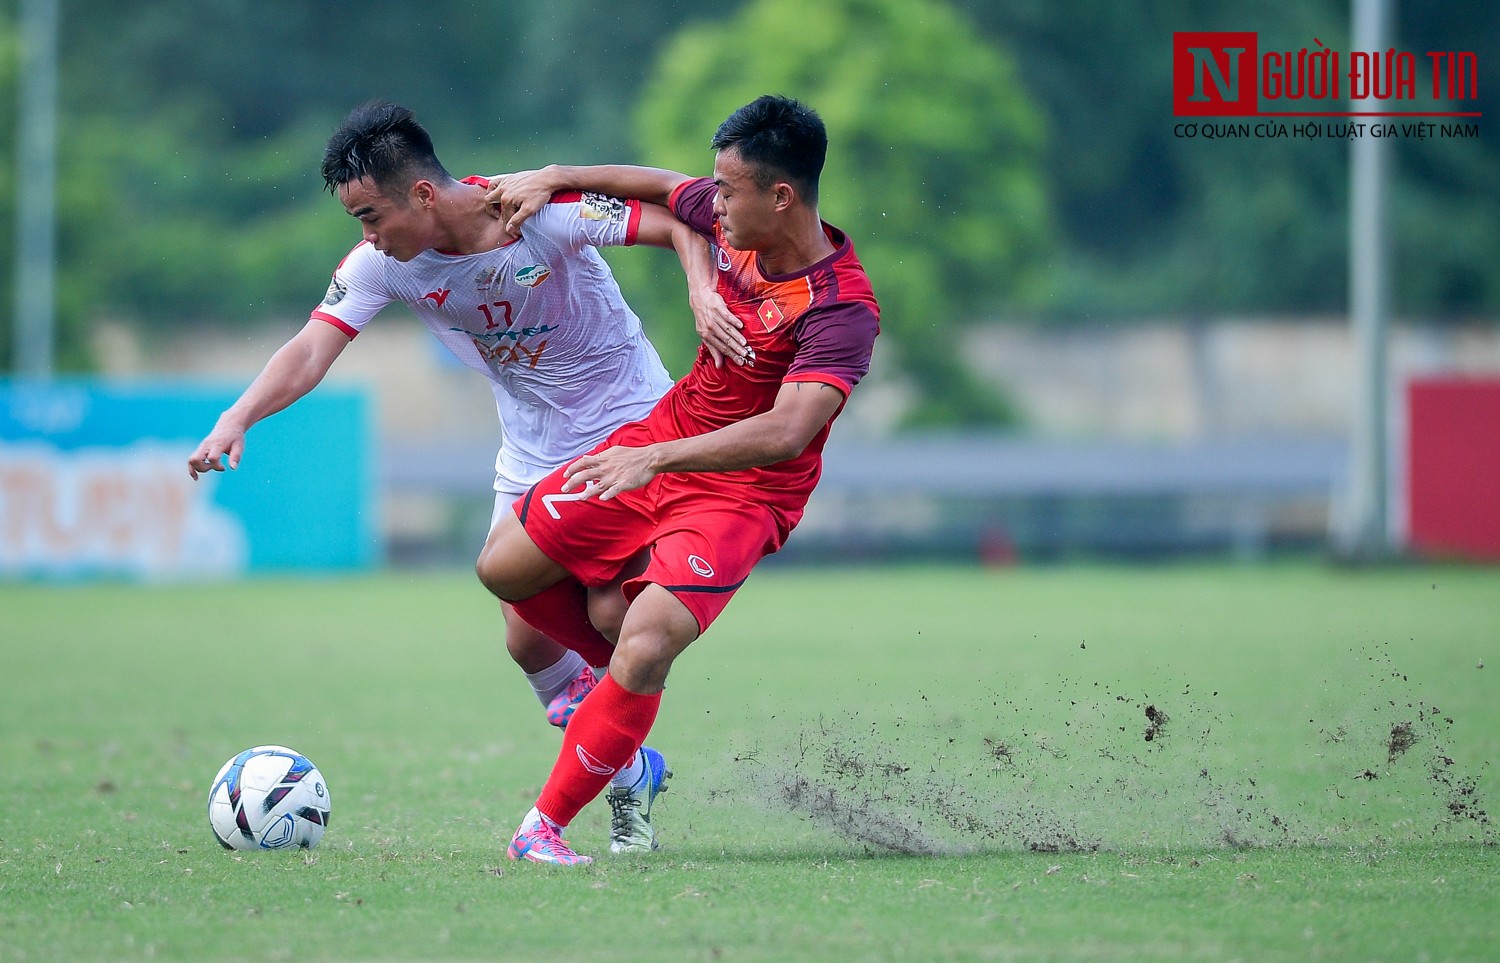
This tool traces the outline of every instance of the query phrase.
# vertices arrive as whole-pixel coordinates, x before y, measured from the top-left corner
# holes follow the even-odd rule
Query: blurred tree
[[[278,316],[292,324],[322,292],[331,265],[358,236],[316,176],[324,136],[353,104],[379,96],[409,104],[432,131],[445,162],[458,174],[547,163],[631,160],[709,172],[708,136],[729,110],[770,89],[804,98],[826,116],[833,139],[822,211],[853,236],[887,309],[881,349],[929,390],[919,418],[982,421],[1004,408],[953,360],[958,326],[979,318],[1128,319],[1143,316],[1340,313],[1346,304],[1347,146],[1342,140],[1187,141],[1172,137],[1169,48],[1173,30],[1258,30],[1264,49],[1308,47],[1313,37],[1347,52],[1349,0],[1166,0],[1125,6],[1109,0],[828,0],[729,0],[711,9],[665,0],[611,6],[595,0],[514,0],[500,8],[470,0],[324,0],[157,0],[144,4],[69,0],[62,6],[58,288],[61,364],[89,366],[93,319],[114,316],[163,328]],[[1482,138],[1395,142],[1393,208],[1396,310],[1422,319],[1500,314],[1500,141]],[[1398,4],[1394,43],[1404,49],[1475,50],[1482,72],[1500,63],[1500,5],[1479,0]],[[614,258],[630,296],[680,374],[692,343],[679,274],[671,259],[629,252]],[[0,5],[0,365],[9,368],[14,194],[15,3]],[[1478,109],[1493,118],[1496,86],[1480,82]]]
[[[810,6],[803,0],[752,0],[729,20],[690,26],[669,42],[643,94],[637,117],[641,155],[647,163],[702,175],[711,170],[710,135],[732,110],[766,92],[795,96],[818,110],[830,129],[830,151],[821,184],[820,212],[850,234],[882,302],[882,327],[904,374],[921,389],[913,422],[994,423],[1012,417],[1002,398],[967,374],[959,356],[958,326],[998,306],[1025,307],[1037,304],[1045,292],[1045,267],[1053,253],[1049,198],[1040,162],[1046,132],[1006,53],[975,38],[975,27],[942,0],[835,0]],[[652,316],[669,321],[668,331],[652,334],[677,364],[692,345],[691,324],[684,320],[678,284],[668,284],[663,297],[632,295]],[[640,277],[641,268],[616,258],[627,281]]]
[[[265,318],[293,308],[303,313],[316,303],[339,256],[358,240],[357,228],[323,192],[316,168],[322,131],[305,127],[237,146],[221,139],[199,109],[168,105],[145,120],[118,121],[98,116],[87,120],[88,151],[70,152],[66,165],[67,184],[60,196],[60,258],[69,268],[67,285],[59,287],[59,309],[62,316],[145,319],[169,329],[206,320],[223,322]]]
[[[1392,259],[1397,266],[1393,293],[1398,309],[1434,320],[1471,318],[1479,314],[1500,325],[1500,189],[1500,144],[1490,131],[1475,139],[1397,140],[1392,212],[1396,241]],[[1500,65],[1500,5],[1480,0],[1462,0],[1445,4],[1397,3],[1396,44],[1417,51],[1467,50],[1475,53],[1480,74],[1476,100],[1447,108],[1480,111],[1485,119],[1468,123],[1493,123],[1500,105],[1493,73]],[[1419,75],[1428,65],[1419,52]]]
[[[325,193],[316,169],[327,134],[352,105],[380,97],[410,105],[434,135],[439,154],[456,175],[526,166],[563,153],[618,160],[628,144],[628,95],[645,71],[659,31],[682,19],[676,4],[653,0],[661,15],[646,19],[583,0],[519,0],[500,14],[471,2],[433,0],[419,8],[398,0],[321,3],[162,0],[137,8],[93,0],[70,0],[64,11],[59,200],[59,364],[66,368],[90,366],[88,328],[98,317],[137,320],[166,333],[182,325],[301,315],[320,298],[333,264],[359,238],[354,224]],[[9,142],[14,126],[0,119],[0,143]],[[0,162],[1,177],[14,154],[11,149]]]
[[[1042,105],[1053,129],[1045,161],[1054,182],[1064,253],[1048,315],[1065,321],[1161,315],[1339,313],[1347,306],[1348,150],[1344,139],[1186,140],[1173,137],[1170,101],[1172,32],[1187,30],[1246,30],[1258,32],[1262,51],[1313,48],[1313,38],[1348,54],[1350,0],[1315,0],[1293,5],[1277,0],[1119,4],[1109,0],[1074,0],[1065,6],[1041,0],[953,0],[1014,51],[1026,87]],[[1500,191],[1500,146],[1491,140],[1396,141],[1391,195],[1397,311],[1426,316],[1500,311]],[[1481,65],[1500,63],[1500,7],[1483,0],[1456,0],[1443,4],[1397,3],[1393,45],[1405,50],[1474,49]],[[1493,86],[1480,85],[1480,111],[1494,104]]]
[[[14,166],[17,149],[15,123],[0,121],[0,377],[11,373],[13,362],[14,291],[13,287],[15,183]],[[14,23],[8,13],[0,13],[0,103],[8,106],[0,113],[0,118],[13,112],[9,106],[17,103],[16,75],[18,58],[18,40]]]

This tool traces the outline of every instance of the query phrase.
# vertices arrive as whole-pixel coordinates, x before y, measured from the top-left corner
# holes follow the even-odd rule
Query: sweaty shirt
[[[504,439],[496,460],[497,488],[505,481],[524,487],[597,443],[623,422],[643,418],[672,382],[596,247],[634,244],[640,213],[639,203],[590,194],[559,194],[523,226],[521,238],[491,251],[466,255],[427,250],[404,264],[361,241],[338,266],[322,303],[310,315],[334,325],[353,338],[390,302],[403,301],[459,361],[485,375],[492,383]]]
[[[754,352],[755,365],[715,367],[707,349],[701,347],[691,371],[668,392],[647,419],[660,437],[687,437],[712,431],[770,410],[783,383],[795,382],[830,384],[846,396],[868,371],[874,341],[879,331],[879,306],[848,236],[825,222],[822,227],[837,250],[813,266],[787,275],[767,275],[760,270],[758,254],[728,247],[712,209],[716,188],[711,178],[701,178],[680,184],[670,198],[670,207],[680,219],[711,241],[718,272],[717,289],[730,309],[745,323],[742,332]],[[788,511],[800,511],[816,484],[831,418],[799,456],[776,464],[714,475],[722,483],[764,486],[761,497]]]

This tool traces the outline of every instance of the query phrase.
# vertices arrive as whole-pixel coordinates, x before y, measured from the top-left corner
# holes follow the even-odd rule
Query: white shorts
[[[521,484],[511,479],[497,476],[494,486],[496,495],[489,530],[493,531],[506,512],[510,511],[511,507],[515,501],[523,495],[530,486]]]

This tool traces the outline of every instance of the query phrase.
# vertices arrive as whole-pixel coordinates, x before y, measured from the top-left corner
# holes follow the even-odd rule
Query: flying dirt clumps
[[[1389,844],[1393,825],[1413,838],[1466,839],[1488,845],[1497,841],[1478,772],[1465,771],[1454,759],[1451,716],[1417,696],[1407,675],[1391,670],[1387,652],[1363,660],[1371,674],[1361,686],[1357,670],[1331,663],[1330,702],[1313,707],[1312,731],[1280,733],[1266,758],[1264,727],[1287,722],[1256,717],[1254,703],[1239,707],[1251,720],[1237,720],[1212,689],[1213,702],[1194,695],[1194,686],[1151,680],[1154,698],[1129,683],[1059,677],[1043,702],[991,697],[976,705],[935,705],[921,696],[898,718],[889,706],[847,711],[786,728],[783,741],[736,752],[723,789],[709,789],[709,798],[750,798],[769,809],[791,814],[875,850],[930,857],[996,851],[1067,853],[1184,847],[1221,848]]]
[[[1170,718],[1166,712],[1153,704],[1145,706],[1144,713],[1149,723],[1144,732],[1144,741],[1151,742],[1160,736],[1163,729]]]
[[[950,848],[923,832],[921,826],[882,812],[870,805],[870,801],[840,791],[839,787],[815,783],[799,776],[793,776],[777,783],[781,803],[790,811],[805,813],[808,817],[845,837],[859,840],[883,849],[905,854],[938,856],[951,854]]]
[[[1410,721],[1402,721],[1392,725],[1387,743],[1388,754],[1387,759],[1388,764],[1394,763],[1396,759],[1417,743],[1417,738]]]

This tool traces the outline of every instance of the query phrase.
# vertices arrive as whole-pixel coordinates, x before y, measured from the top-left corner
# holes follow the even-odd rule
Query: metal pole
[[[1387,456],[1387,332],[1390,307],[1388,274],[1389,260],[1386,209],[1388,158],[1387,139],[1364,136],[1352,140],[1350,158],[1350,243],[1349,276],[1351,328],[1355,365],[1355,391],[1348,484],[1343,516],[1335,533],[1337,553],[1350,560],[1379,558],[1389,553]],[[1391,0],[1353,0],[1352,49],[1372,53],[1385,50],[1388,44]]]
[[[20,58],[17,149],[13,343],[16,374],[45,380],[51,376],[54,356],[55,272],[55,194],[58,19],[58,0],[20,0]]]

